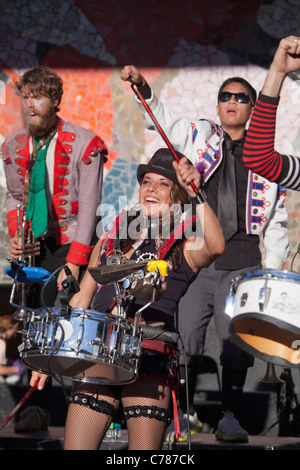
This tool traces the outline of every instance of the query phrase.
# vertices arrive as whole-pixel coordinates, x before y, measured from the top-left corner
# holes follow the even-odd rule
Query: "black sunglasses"
[[[228,102],[233,94],[235,98],[238,103],[241,103],[246,104],[252,101],[249,94],[241,92],[237,93],[233,93],[228,91],[224,91],[219,93],[218,98],[220,102]]]

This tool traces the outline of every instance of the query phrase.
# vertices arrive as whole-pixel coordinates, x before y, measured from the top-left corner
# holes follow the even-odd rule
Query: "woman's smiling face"
[[[148,217],[153,215],[157,216],[159,213],[163,215],[168,212],[169,208],[172,204],[171,195],[171,191],[173,183],[167,178],[161,175],[154,173],[146,173],[143,177],[140,187],[139,196],[139,201],[142,206],[144,211]]]

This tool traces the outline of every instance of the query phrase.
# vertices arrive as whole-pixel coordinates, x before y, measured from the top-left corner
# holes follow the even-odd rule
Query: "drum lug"
[[[271,292],[271,288],[265,287],[264,287],[260,289],[259,294],[259,308],[261,312],[265,311],[265,308],[266,310],[270,298]]]
[[[240,306],[243,307],[246,305],[248,298],[248,293],[243,293],[241,297],[241,299]]]
[[[93,340],[86,343],[89,344],[93,346],[98,346],[102,345],[102,342],[97,340]]]

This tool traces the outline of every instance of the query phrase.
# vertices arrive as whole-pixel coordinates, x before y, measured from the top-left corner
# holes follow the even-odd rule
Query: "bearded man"
[[[35,256],[35,265],[42,267],[52,273],[67,265],[75,279],[79,278],[81,272],[88,263],[96,230],[96,211],[101,201],[104,162],[107,158],[107,148],[102,139],[93,132],[62,120],[58,115],[60,105],[63,94],[63,81],[55,72],[43,67],[38,67],[25,72],[16,85],[23,98],[23,108],[29,119],[29,131],[23,129],[10,134],[2,146],[2,151],[7,187],[6,205],[8,229],[10,237],[9,257],[17,260],[28,248],[21,242],[19,220],[26,219],[28,228],[32,231],[34,238]],[[35,431],[47,428],[49,402],[47,397],[47,404],[40,393],[31,398],[38,397],[40,402],[38,408],[30,406],[29,411],[25,409],[24,418],[15,427],[17,431]],[[67,275],[64,268],[57,275],[56,282],[49,283],[43,294],[43,304],[41,302],[39,289],[33,287],[27,306],[38,308],[42,305],[53,306],[62,282]]]

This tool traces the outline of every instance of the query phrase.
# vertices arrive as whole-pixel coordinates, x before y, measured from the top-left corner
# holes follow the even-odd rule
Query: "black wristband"
[[[198,193],[194,195],[196,196],[190,197],[189,197],[191,204],[194,205],[201,204],[205,202],[207,198],[207,197],[204,191],[202,190],[198,190]]]
[[[143,85],[136,85],[132,84],[131,86],[134,92],[138,98],[139,100],[139,97],[135,90],[134,86],[137,86],[139,92],[144,99],[150,99],[152,95],[151,89],[147,82]]]

